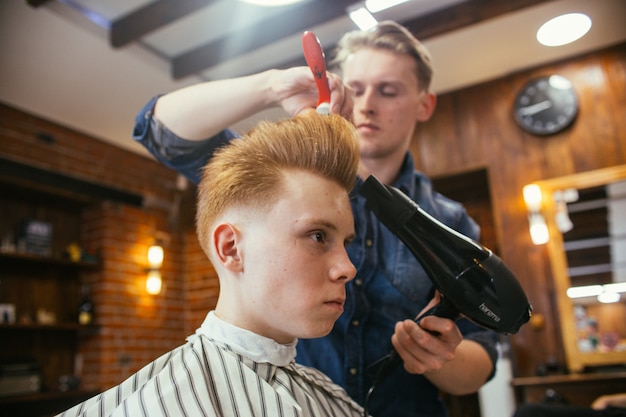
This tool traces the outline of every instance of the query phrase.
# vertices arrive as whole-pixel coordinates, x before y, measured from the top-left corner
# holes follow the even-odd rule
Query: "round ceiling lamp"
[[[590,29],[592,24],[591,20],[587,15],[580,13],[570,13],[553,18],[542,25],[537,32],[537,40],[542,44],[546,46],[561,46],[576,41],[586,34]]]

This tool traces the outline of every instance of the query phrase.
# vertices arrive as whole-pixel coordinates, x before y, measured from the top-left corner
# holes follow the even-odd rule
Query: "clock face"
[[[514,116],[517,123],[528,132],[538,135],[548,135],[557,133],[568,127],[574,120],[578,112],[578,99],[570,81],[558,75],[536,78],[527,83],[517,95],[514,106]]]

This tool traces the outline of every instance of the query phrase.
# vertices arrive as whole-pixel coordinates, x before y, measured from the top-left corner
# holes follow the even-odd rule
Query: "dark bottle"
[[[89,294],[89,288],[86,284],[82,289],[82,298],[78,308],[78,320],[79,324],[84,325],[88,325],[93,324],[94,318],[94,307]]]

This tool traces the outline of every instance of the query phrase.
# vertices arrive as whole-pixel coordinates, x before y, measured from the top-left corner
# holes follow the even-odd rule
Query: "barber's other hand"
[[[283,70],[277,70],[272,81],[271,86],[277,102],[289,115],[293,116],[299,113],[316,107],[319,95],[315,81],[310,69],[307,67],[296,67]],[[353,103],[352,96],[349,88],[343,84],[341,79],[338,75],[331,73],[327,73],[331,92],[331,112],[340,114],[351,121]]]
[[[592,403],[591,408],[598,410],[604,409],[608,407],[626,408],[626,393],[617,393],[619,394],[605,395],[599,397]]]
[[[419,325],[414,320],[405,320],[396,324],[392,342],[393,346],[404,362],[404,366],[407,372],[415,374],[423,374],[440,370],[446,363],[454,359],[456,349],[463,339],[462,335],[453,320],[433,316],[427,316],[422,318]],[[439,295],[438,293],[423,311],[428,310],[439,302]]]

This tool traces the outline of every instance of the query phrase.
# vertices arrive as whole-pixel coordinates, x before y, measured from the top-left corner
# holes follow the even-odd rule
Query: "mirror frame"
[[[571,188],[580,189],[588,188],[626,179],[626,165],[616,166],[533,182],[541,187],[542,195],[542,207],[541,211],[545,217],[549,232],[549,239],[547,246],[553,278],[566,362],[569,372],[582,372],[586,366],[603,366],[626,363],[626,351],[614,352],[581,352],[578,348],[576,327],[573,318],[574,304],[570,298],[566,296],[566,291],[570,285],[567,262],[562,234],[557,228],[555,220],[555,206],[553,196],[554,191]]]

